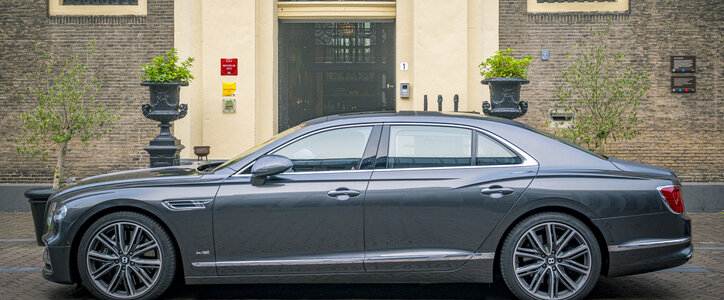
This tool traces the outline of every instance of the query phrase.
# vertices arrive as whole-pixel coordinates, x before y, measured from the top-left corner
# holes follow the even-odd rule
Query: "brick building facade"
[[[67,50],[73,45],[82,50],[87,41],[95,39],[97,51],[91,63],[92,67],[102,79],[103,83],[97,98],[111,108],[121,106],[120,118],[113,131],[95,142],[96,147],[72,145],[66,162],[67,172],[71,177],[84,177],[110,172],[148,167],[148,154],[142,149],[158,132],[157,123],[143,117],[140,108],[142,104],[148,102],[148,88],[140,86],[141,64],[173,47],[174,21],[173,0],[149,1],[146,16],[48,16],[48,0],[5,0],[0,7],[0,133],[0,183],[52,183],[54,156],[44,163],[25,158],[17,153],[13,144],[20,113],[29,110],[34,100],[30,98],[21,99],[21,95],[29,83],[25,75],[33,66],[35,42],[43,49],[52,49],[56,54]]]
[[[529,114],[518,120],[538,128],[548,128],[549,111],[556,102],[555,90],[561,81],[557,76],[568,64],[565,54],[594,27],[603,28],[610,17],[613,22],[610,40],[613,48],[632,52],[630,63],[637,67],[647,66],[650,72],[652,87],[646,100],[641,103],[642,135],[633,140],[612,143],[609,150],[612,156],[673,168],[684,182],[724,182],[724,136],[720,81],[722,74],[722,14],[724,6],[721,1],[630,1],[626,11],[606,12],[530,13],[527,0],[459,0],[447,2],[432,0],[399,0],[389,5],[381,4],[380,12],[367,16],[392,19],[396,27],[396,66],[402,61],[410,63],[410,72],[396,70],[397,81],[412,83],[412,98],[396,100],[398,110],[421,109],[423,94],[436,94],[443,89],[447,99],[460,92],[463,109],[480,111],[480,103],[488,92],[478,82],[476,64],[493,50],[475,48],[496,36],[498,40],[491,49],[515,48],[517,54],[534,56],[528,75],[531,83],[523,87],[522,98],[530,103]],[[181,56],[197,56],[196,82],[184,90],[191,91],[190,115],[175,126],[186,148],[204,143],[212,146],[212,154],[225,144],[214,144],[213,133],[225,139],[225,133],[218,130],[221,119],[252,133],[236,146],[253,145],[265,139],[276,116],[258,116],[263,111],[275,112],[276,102],[265,98],[276,97],[275,68],[276,26],[282,18],[312,18],[292,10],[298,3],[265,0],[176,2],[172,0],[147,0],[147,14],[134,16],[50,16],[48,0],[5,0],[0,8],[0,110],[0,183],[46,183],[52,181],[53,158],[44,163],[22,157],[15,150],[13,142],[20,112],[29,110],[33,100],[19,97],[28,83],[24,76],[33,64],[33,46],[37,41],[42,47],[63,51],[74,45],[81,46],[90,39],[97,39],[97,54],[92,63],[105,82],[97,98],[111,107],[122,104],[121,117],[112,133],[98,140],[95,148],[77,146],[68,154],[67,174],[72,177],[84,177],[108,172],[148,167],[148,154],[142,149],[158,132],[157,123],[143,117],[139,107],[148,101],[148,88],[140,86],[141,64],[175,46],[181,50]],[[240,66],[238,119],[231,120],[214,106],[220,99],[219,57],[240,57]],[[697,57],[697,93],[673,95],[670,91],[669,57],[673,55],[693,55]],[[436,35],[465,39],[461,50],[451,43],[439,43]],[[441,69],[431,64],[429,57],[435,57],[436,63],[449,59],[455,66]],[[467,22],[450,22],[449,17],[467,10]],[[467,53],[467,60],[437,53]],[[543,49],[550,50],[550,61],[541,61],[540,56]],[[430,86],[447,77],[452,78],[441,87]],[[330,6],[349,10],[338,2],[328,2]],[[500,19],[496,26],[490,24],[490,15]],[[232,18],[238,12],[249,16]],[[278,5],[285,5],[287,10],[278,10]]]
[[[500,0],[500,49],[513,48],[518,55],[530,55],[534,57],[528,73],[530,84],[523,86],[521,98],[530,101],[529,113],[518,120],[538,128],[546,128],[550,110],[556,102],[556,88],[562,81],[559,75],[569,63],[565,53],[575,54],[574,44],[591,34],[590,27],[604,28],[611,18],[610,48],[631,53],[630,62],[636,68],[647,67],[652,85],[647,98],[640,103],[641,135],[633,140],[613,142],[608,151],[614,157],[668,167],[675,171],[682,181],[695,182],[724,182],[724,108],[722,101],[722,51],[724,44],[722,40],[724,4],[720,1],[680,1],[672,0],[650,1],[630,1],[629,12],[613,13],[527,13],[525,0]],[[696,75],[697,92],[688,94],[671,93],[670,78],[672,74],[670,68],[670,56],[696,55]],[[550,50],[550,60],[541,61],[542,49]]]

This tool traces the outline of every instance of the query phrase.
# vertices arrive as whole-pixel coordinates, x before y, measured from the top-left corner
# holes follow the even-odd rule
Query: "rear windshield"
[[[528,127],[528,129],[562,143],[594,156],[595,156],[601,159],[608,160],[608,158],[609,157],[598,154],[583,147],[570,141],[550,133],[542,131],[537,130],[530,127]]]

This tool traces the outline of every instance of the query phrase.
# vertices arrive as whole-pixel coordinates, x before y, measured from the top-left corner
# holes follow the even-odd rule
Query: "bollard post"
[[[454,97],[454,112],[458,112],[459,98],[458,94],[455,94]]]
[[[424,98],[424,111],[427,111],[428,109],[428,97],[425,93]]]
[[[438,111],[442,112],[442,105],[443,99],[442,95],[439,94],[438,97],[437,101],[438,103]]]

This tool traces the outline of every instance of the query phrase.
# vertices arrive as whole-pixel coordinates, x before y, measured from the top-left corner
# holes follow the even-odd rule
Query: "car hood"
[[[142,169],[118,172],[88,177],[67,186],[57,191],[53,196],[54,197],[61,195],[94,188],[116,186],[141,185],[151,183],[170,182],[183,179],[190,177],[198,178],[203,174],[195,166],[188,165],[182,166]]]
[[[666,167],[656,166],[641,163],[619,159],[613,158],[609,158],[610,162],[621,171],[628,172],[645,175],[658,178],[668,179],[672,181],[676,184],[679,184],[679,181],[674,172]]]

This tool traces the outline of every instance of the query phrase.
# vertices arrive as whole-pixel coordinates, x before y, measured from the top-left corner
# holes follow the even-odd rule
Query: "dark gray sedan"
[[[669,169],[603,157],[517,122],[468,114],[402,112],[329,116],[314,120],[290,129],[220,165],[186,166],[121,172],[88,178],[55,193],[48,202],[44,278],[59,283],[81,282],[96,297],[114,299],[145,299],[157,297],[167,289],[175,276],[182,276],[187,284],[248,283],[422,283],[504,281],[517,297],[528,299],[580,299],[590,292],[600,276],[621,276],[672,267],[685,263],[692,255],[690,220],[684,213],[678,178]]]

